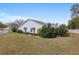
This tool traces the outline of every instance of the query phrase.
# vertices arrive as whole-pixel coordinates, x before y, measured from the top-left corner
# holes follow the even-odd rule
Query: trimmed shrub
[[[15,28],[16,27],[12,28],[12,32],[16,32],[18,30]]]
[[[38,34],[42,37],[47,38],[54,38],[58,36],[69,36],[68,30],[66,26],[67,25],[62,24],[58,27],[60,28],[56,28],[52,27],[50,23],[46,25],[45,25],[41,28],[38,30]]]
[[[65,26],[67,25],[61,24],[58,30],[58,35],[61,36],[69,36],[67,27]]]
[[[23,31],[21,30],[17,30],[18,33],[23,33]]]
[[[54,27],[53,29],[50,23],[46,25],[44,25],[40,30],[39,28],[38,32],[41,37],[48,38],[52,38],[56,37],[55,31]]]

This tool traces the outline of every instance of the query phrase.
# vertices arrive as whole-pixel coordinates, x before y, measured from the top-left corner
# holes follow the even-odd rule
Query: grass
[[[73,54],[78,55],[79,53],[79,35],[74,35],[74,34],[69,37],[60,37],[47,39],[39,37],[40,36],[35,36],[22,34],[14,33],[6,33],[8,34],[4,34],[0,35],[0,54],[3,55],[72,55]]]

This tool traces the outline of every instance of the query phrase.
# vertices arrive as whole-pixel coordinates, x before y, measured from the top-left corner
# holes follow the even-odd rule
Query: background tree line
[[[7,25],[1,22],[0,23],[0,28],[4,28],[8,26]]]

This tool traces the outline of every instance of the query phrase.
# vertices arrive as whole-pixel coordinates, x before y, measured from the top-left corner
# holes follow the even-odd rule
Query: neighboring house
[[[41,26],[48,24],[40,21],[29,19],[25,21],[18,29],[19,30],[21,30],[26,33],[37,33],[35,34],[39,33],[37,32],[39,28],[43,27]]]
[[[0,34],[9,32],[9,27],[5,27],[7,28],[0,28]]]

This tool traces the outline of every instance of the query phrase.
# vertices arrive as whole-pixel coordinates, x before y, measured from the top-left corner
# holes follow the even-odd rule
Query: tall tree
[[[71,18],[73,19],[69,20],[68,24],[68,28],[71,29],[79,29],[79,17],[74,17],[76,18]]]
[[[71,20],[68,21],[68,28],[71,29],[79,29],[79,4],[75,4],[71,7],[70,11],[71,9]]]
[[[12,28],[17,28],[23,24],[24,22],[24,20],[20,19],[19,21],[18,19],[14,21],[15,22],[9,23],[7,24]]]
[[[79,4],[75,4],[71,7],[70,12],[71,10],[71,16],[72,18],[77,17],[79,16]]]
[[[16,19],[14,23],[17,24],[18,27],[22,25],[24,22],[24,20],[20,19],[19,21],[17,18],[17,21]]]

